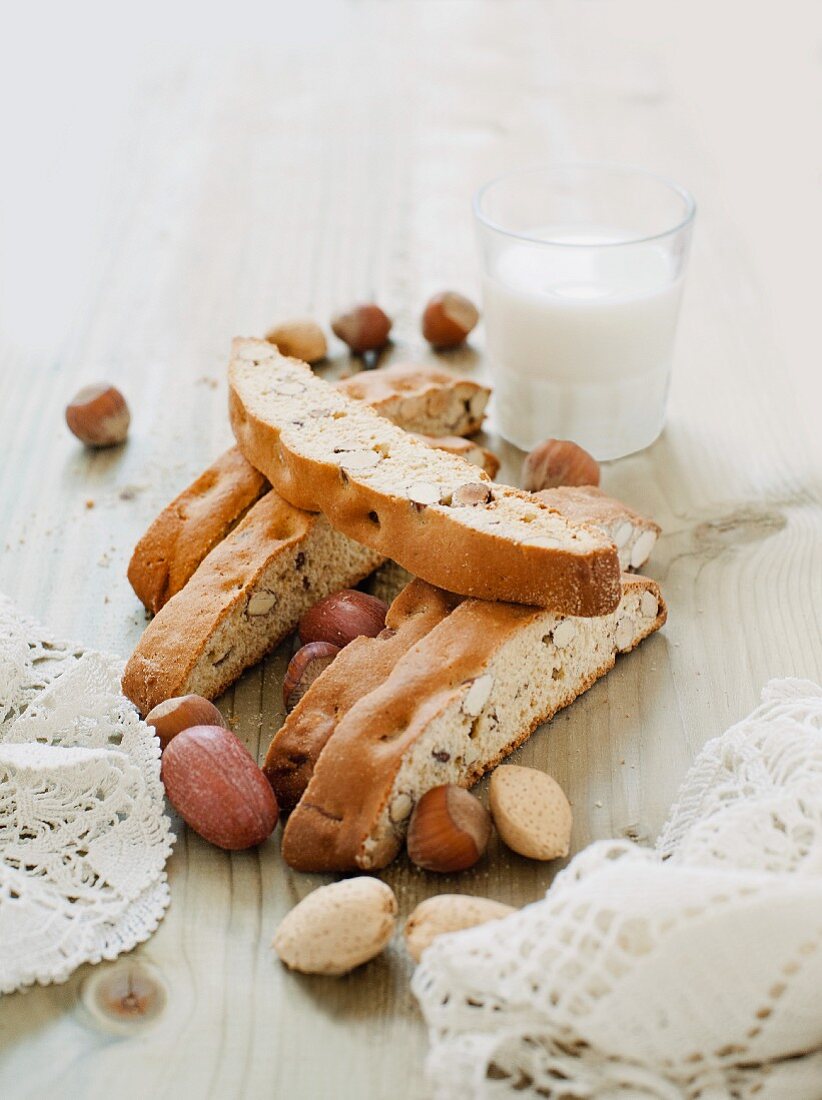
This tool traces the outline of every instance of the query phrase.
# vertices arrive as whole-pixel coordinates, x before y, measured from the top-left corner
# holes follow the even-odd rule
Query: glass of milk
[[[675,333],[695,211],[694,200],[684,189],[642,170],[602,165],[578,165],[514,173],[489,182],[477,194],[474,205],[483,269],[484,321],[494,383],[496,420],[501,435],[526,451],[548,437],[572,439],[601,460],[617,458],[648,447],[663,428]]]

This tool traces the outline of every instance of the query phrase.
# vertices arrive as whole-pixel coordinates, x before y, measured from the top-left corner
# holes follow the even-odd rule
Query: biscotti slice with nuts
[[[164,603],[183,587],[208,552],[239,522],[252,504],[271,488],[268,482],[234,447],[221,456],[157,516],[135,547],[128,569],[128,578],[138,598],[152,614],[160,610]],[[432,430],[425,440],[432,446],[461,455],[494,477],[500,464],[495,454],[474,442],[463,439],[462,435],[479,427],[490,392],[489,388],[434,367],[392,367],[360,376],[337,385],[364,401],[376,403],[380,413],[409,431]],[[379,381],[370,380],[378,373]]]
[[[412,432],[430,436],[464,436],[472,434],[481,428],[491,391],[488,386],[434,367],[409,365],[396,365],[376,370],[364,371],[336,384],[347,396],[365,402],[386,418]]]
[[[661,532],[658,524],[636,512],[619,500],[609,497],[597,487],[591,486],[559,487],[535,492],[535,496],[549,506],[555,508],[572,521],[579,522],[588,522],[598,527],[617,547],[621,567],[624,571],[640,569],[647,561]]]
[[[662,529],[655,522],[639,514],[620,501],[607,496],[598,488],[591,486],[554,488],[533,494],[575,522],[589,523],[599,528],[605,536],[617,545],[621,568],[626,571],[639,569],[645,564]],[[369,591],[389,604],[413,578],[405,569],[389,559],[375,573],[369,582]]]
[[[429,583],[463,595],[549,607],[564,614],[599,615],[614,610],[620,599],[620,573],[616,547],[594,527],[573,523],[527,493],[491,482],[481,471],[457,456],[434,450],[315,376],[307,365],[285,357],[264,341],[237,339],[234,345],[229,377],[231,423],[240,448],[254,467],[261,469],[284,498],[297,507],[323,512],[337,529],[395,561]]]
[[[564,617],[540,609],[465,599],[398,662],[390,676],[349,710],[322,751],[306,791],[289,820],[283,838],[283,857],[295,869],[315,871],[370,869],[386,866],[399,851],[413,806],[428,789],[447,783],[469,787],[518,746],[542,723],[569,704],[612,668],[617,654],[628,652],[665,623],[666,609],[657,585],[646,577],[624,575],[622,600],[615,611],[602,617]]]
[[[314,765],[324,745],[346,713],[359,699],[385,681],[400,658],[435,626],[444,619],[458,602],[459,598],[414,579],[393,602],[386,617],[386,629],[376,637],[360,637],[346,645],[314,682],[275,735],[269,747],[263,768],[283,810],[289,810],[296,805],[309,782]]]
[[[203,561],[184,588],[168,601],[147,627],[127,665],[123,679],[123,690],[143,714],[169,697],[192,693],[215,698],[294,629],[303,613],[323,597],[342,588],[353,586],[373,571],[382,560],[380,554],[357,543],[332,528],[324,517],[294,508],[271,491],[252,507],[244,519]]]
[[[253,504],[271,488],[265,477],[249,464],[237,448],[233,447],[223,454],[159,514],[136,545],[128,567],[128,578],[136,594],[148,611],[156,614],[169,599],[183,588],[203,559],[236,525]]]

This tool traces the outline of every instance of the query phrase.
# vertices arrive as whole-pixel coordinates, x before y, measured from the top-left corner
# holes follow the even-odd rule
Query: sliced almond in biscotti
[[[603,615],[618,606],[620,591],[619,566],[615,547],[596,528],[572,522],[525,492],[496,484],[462,458],[432,449],[315,376],[307,365],[286,358],[264,341],[237,339],[230,367],[230,416],[239,447],[251,463],[263,471],[284,498],[299,508],[323,511],[334,527],[394,560],[415,575],[449,591],[491,600],[505,600],[548,607],[566,614]],[[488,490],[464,497],[463,493],[478,486]]]
[[[123,691],[144,714],[169,697],[193,693],[213,699],[294,629],[302,614],[328,593],[354,585],[375,569],[382,559],[379,554],[335,531],[322,516],[295,509],[272,491],[255,504],[237,527],[203,561],[186,586],[171,599],[150,622],[127,665],[123,679]]]
[[[327,741],[350,708],[364,695],[385,681],[400,658],[421,638],[446,617],[457,602],[457,598],[415,579],[397,598],[388,611],[385,630],[375,638],[361,637],[348,644],[314,682],[275,735],[269,747],[263,769],[283,809],[291,809],[300,799],[310,779],[314,765]]]
[[[534,494],[537,498],[575,522],[587,522],[599,527],[617,546],[621,568],[626,571],[640,569],[648,559],[661,532],[659,525],[633,510],[619,500],[609,497],[594,485],[573,487],[560,487],[540,491]]]
[[[428,366],[396,365],[377,370],[363,371],[348,379],[337,383],[338,388],[349,396],[366,403],[383,416],[409,431],[431,436],[467,436],[480,429],[491,391],[489,387],[448,371]]]
[[[530,736],[534,729],[570,703],[613,667],[617,654],[627,652],[664,623],[667,611],[656,583],[644,577],[625,574],[622,601],[612,614],[595,618],[564,617],[539,609],[473,600],[463,601],[400,660],[389,677],[350,709],[322,750],[305,794],[290,818],[283,837],[283,857],[295,869],[317,871],[383,868],[399,851],[413,806],[428,789],[445,784],[471,785]]]
[[[233,447],[222,455],[157,516],[135,547],[128,569],[128,578],[136,594],[148,611],[155,613],[185,585],[202,560],[244,516],[248,510],[270,487],[265,477],[249,464],[237,448]]]

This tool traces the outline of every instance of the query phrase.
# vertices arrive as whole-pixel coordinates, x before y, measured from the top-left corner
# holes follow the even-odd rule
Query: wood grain
[[[145,622],[124,575],[131,547],[159,509],[228,443],[224,367],[232,335],[261,333],[278,319],[305,312],[323,320],[352,299],[375,296],[396,317],[394,358],[427,359],[416,322],[427,293],[451,285],[478,295],[469,199],[478,183],[508,168],[576,158],[635,162],[676,177],[696,192],[700,209],[666,431],[652,449],[605,468],[604,487],[658,519],[665,531],[649,571],[662,583],[671,610],[668,626],[517,753],[517,759],[549,770],[568,792],[575,810],[574,851],[596,838],[621,834],[652,843],[694,751],[752,707],[765,680],[781,674],[822,677],[822,405],[817,326],[807,285],[821,218],[809,201],[820,168],[818,148],[789,139],[812,120],[822,69],[810,46],[822,31],[818,8],[797,3],[787,29],[739,4],[678,7],[641,0],[607,4],[517,2],[334,3],[323,6],[325,25],[248,50],[186,51],[149,68],[108,171],[110,195],[94,225],[93,273],[71,323],[49,349],[4,327],[0,347],[0,587],[61,633],[127,656]],[[0,1095],[11,1097],[422,1097],[425,1035],[408,988],[409,967],[400,946],[348,978],[310,980],[283,972],[268,947],[279,918],[323,878],[290,873],[279,860],[277,836],[256,852],[223,854],[182,829],[169,868],[173,903],[157,934],[129,959],[154,965],[168,997],[155,1026],[106,1026],[83,1007],[82,987],[97,970],[85,968],[65,984],[0,1000]],[[495,848],[478,868],[457,878],[424,876],[401,859],[385,873],[405,916],[422,897],[453,888],[520,905],[541,896],[556,871]],[[132,439],[121,451],[89,455],[76,445],[60,423],[66,398],[96,375],[120,384],[134,407]],[[281,721],[282,650],[248,673],[221,704],[258,759]],[[462,370],[484,374],[481,336],[447,361]],[[517,478],[519,455],[502,444],[505,477]],[[794,159],[781,166],[767,160],[770,148]],[[352,367],[336,343],[335,371]]]

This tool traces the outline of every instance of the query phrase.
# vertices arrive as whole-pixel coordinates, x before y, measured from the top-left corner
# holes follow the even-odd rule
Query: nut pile
[[[262,771],[211,701],[194,694],[166,700],[148,713],[146,723],[154,729],[163,750],[161,775],[170,803],[192,829],[213,845],[233,852],[259,845],[272,834],[280,817],[276,798]],[[471,792],[450,783],[430,789],[412,806],[409,799],[408,857],[418,868],[441,875],[473,868],[487,851],[493,823],[506,846],[529,859],[548,860],[568,855],[572,818],[568,801],[552,777],[533,769],[504,764],[491,775],[489,812]],[[370,960],[386,948],[396,929],[397,902],[391,890],[376,878],[359,878],[320,888],[303,899],[283,920],[273,941],[276,952],[288,967],[307,973],[341,975]],[[377,637],[385,628],[387,604],[358,590],[342,590],[321,600],[303,616],[297,632],[302,643],[289,664],[284,684],[285,707],[293,708],[346,644],[359,637]],[[404,929],[407,950],[415,962],[435,936],[508,915],[511,907],[483,898],[442,895],[420,904]],[[467,713],[480,713],[490,690],[492,677],[480,675],[472,683],[462,704]]]

